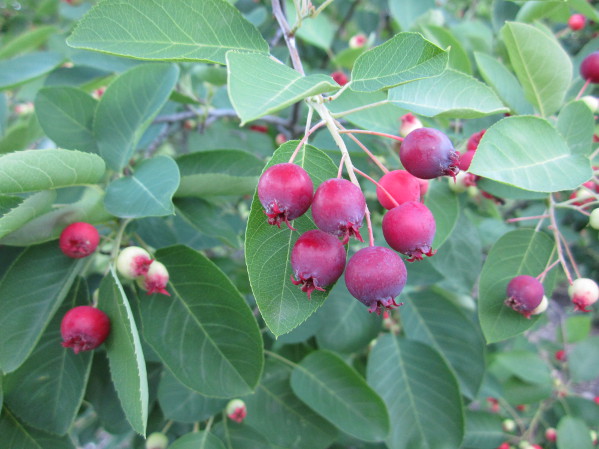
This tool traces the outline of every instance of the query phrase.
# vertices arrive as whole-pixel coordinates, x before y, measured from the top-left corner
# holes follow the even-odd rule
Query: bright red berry
[[[499,446],[498,445],[497,449],[510,449],[510,447],[509,443],[505,442],[503,443]]]
[[[107,315],[103,311],[91,306],[78,306],[68,311],[64,316],[61,323],[61,334],[63,341],[62,346],[73,348],[75,355],[81,351],[86,351],[94,349],[101,345],[106,339],[110,332],[110,321]]]
[[[75,222],[64,228],[60,236],[59,243],[60,248],[65,255],[72,258],[81,258],[86,257],[93,253],[99,244],[100,237],[96,228],[91,224],[84,222]]]
[[[404,261],[394,252],[386,247],[371,246],[362,249],[357,252],[349,259],[345,274],[345,282],[350,293],[369,308],[369,312],[375,312],[379,314],[384,309],[391,309],[400,305],[394,299],[402,292],[407,280],[407,273]]]
[[[403,254],[409,256],[408,261],[422,260],[423,256],[432,256],[435,252],[431,247],[436,231],[436,225],[434,217],[428,207],[421,203],[412,201],[400,205],[387,212],[383,218],[382,228],[385,239],[390,247]]]
[[[261,133],[268,133],[269,130],[267,126],[263,125],[251,125],[250,128],[250,130]]]
[[[405,137],[400,147],[399,155],[404,168],[413,175],[419,178],[426,179],[431,179],[445,175],[454,176],[459,172],[458,164],[458,156],[449,138],[442,132],[432,128],[420,128],[413,131]]]
[[[313,196],[313,183],[308,173],[301,167],[292,163],[281,163],[270,167],[261,175],[257,188],[258,196],[268,218],[268,223],[279,227],[283,221],[291,230],[295,230],[288,222],[302,216],[310,207]]]
[[[364,195],[359,187],[347,180],[340,178],[333,178],[323,182],[316,191],[313,198],[311,211],[314,221],[318,228],[326,232],[342,237],[344,245],[346,244],[351,236],[355,236],[359,241],[363,241],[359,231],[364,218],[366,205]]]
[[[167,268],[161,263],[155,260],[154,260],[149,267],[148,271],[144,276],[137,279],[137,283],[143,290],[147,291],[148,295],[155,293],[158,293],[170,296],[170,294],[166,289],[169,279],[169,274]]]
[[[599,298],[599,287],[594,280],[586,278],[579,278],[574,281],[572,285],[567,289],[572,302],[575,306],[575,311],[590,312],[589,306],[595,303]]]
[[[565,350],[559,350],[555,352],[554,356],[557,361],[561,361],[562,362],[566,361],[566,354]]]
[[[545,430],[545,437],[548,441],[552,442],[556,442],[557,438],[557,432],[555,428],[552,428],[550,427]]]
[[[397,206],[386,193],[390,194],[399,205],[409,201],[420,201],[421,189],[419,180],[408,172],[404,170],[395,170],[387,173],[379,180],[379,184],[385,189],[387,193],[379,186],[376,191],[378,200],[384,208],[389,210]]]
[[[599,83],[599,51],[595,51],[587,56],[582,62],[580,66],[580,73],[583,79],[591,82],[592,83]]]
[[[467,150],[470,151],[476,151],[477,148],[480,142],[486,131],[486,129],[484,129],[480,131],[475,133],[470,136],[467,142]]]
[[[343,272],[346,261],[346,253],[343,245],[335,236],[317,229],[308,231],[301,235],[294,245],[291,255],[291,265],[297,281],[291,275],[291,280],[294,285],[301,285],[302,291],[306,292],[309,299],[313,290],[325,291],[323,288],[337,281]]]
[[[513,278],[509,283],[506,290],[507,299],[505,300],[505,304],[524,316],[530,319],[532,312],[542,301],[544,294],[544,289],[542,283],[534,277],[526,275],[520,275]]]
[[[336,71],[331,74],[331,76],[335,82],[341,86],[343,86],[347,84],[349,80],[348,79],[347,75],[341,71]]]
[[[585,27],[586,23],[586,18],[584,15],[580,14],[572,14],[569,19],[568,21],[568,25],[571,30],[576,31],[582,30]]]

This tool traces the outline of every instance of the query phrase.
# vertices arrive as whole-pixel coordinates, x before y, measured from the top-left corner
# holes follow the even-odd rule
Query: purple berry
[[[531,314],[542,301],[544,294],[544,289],[542,283],[534,277],[526,275],[520,275],[513,278],[509,283],[506,290],[506,297],[505,304],[524,316],[529,319]]]
[[[282,221],[292,230],[296,230],[288,222],[301,216],[309,209],[313,196],[313,183],[307,172],[299,166],[291,163],[281,163],[270,167],[261,175],[257,188],[259,200],[265,209],[265,213],[268,217],[268,223],[280,227]]]
[[[332,284],[338,280],[345,268],[346,258],[345,248],[337,238],[323,231],[317,229],[308,231],[301,235],[294,245],[291,255],[291,265],[297,281],[291,275],[291,280],[294,285],[301,285],[302,291],[306,292],[309,299],[313,290],[324,291],[324,287]]]
[[[408,261],[422,260],[423,255],[432,256],[435,252],[431,247],[436,231],[436,225],[434,217],[431,211],[423,203],[411,201],[401,204],[386,213],[383,219],[382,228],[385,239],[390,246],[397,251],[408,256]]]
[[[580,74],[584,80],[594,84],[599,83],[599,51],[595,51],[584,58],[580,66]]]
[[[413,131],[405,137],[401,145],[399,152],[400,159],[405,169],[413,175],[422,179],[430,179],[439,177],[445,175],[454,177],[459,172],[458,163],[458,156],[449,138],[442,132],[432,128],[420,128]]]
[[[361,249],[350,258],[346,268],[345,279],[346,285],[350,293],[361,302],[369,307],[369,311],[379,314],[383,308],[390,309],[402,305],[395,302],[395,297],[399,295],[405,286],[407,279],[406,267],[401,257],[391,250],[384,247],[372,246]]]
[[[333,178],[322,183],[315,192],[312,204],[312,216],[318,228],[326,232],[343,237],[343,244],[346,244],[351,236],[355,236],[359,241],[363,241],[359,231],[363,221],[366,205],[364,196],[360,188],[347,180],[339,178]]]

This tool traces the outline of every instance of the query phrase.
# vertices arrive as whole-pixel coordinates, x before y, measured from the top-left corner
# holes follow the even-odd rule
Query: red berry
[[[482,138],[486,131],[486,129],[484,129],[480,131],[471,135],[468,140],[467,143],[467,150],[470,151],[476,151],[477,148]]]
[[[582,62],[580,66],[580,73],[583,79],[591,82],[592,83],[599,83],[599,51],[595,51],[587,56]]]
[[[76,354],[82,351],[86,351],[94,349],[101,345],[106,339],[110,332],[110,321],[107,315],[103,311],[91,306],[78,306],[68,311],[63,318],[61,324],[61,334],[63,341],[62,345],[65,347],[71,347]]]
[[[336,71],[331,74],[331,76],[335,82],[342,86],[346,85],[348,82],[348,77],[341,71]]]
[[[561,361],[566,361],[566,354],[564,350],[559,350],[555,352],[554,356],[556,360]]]
[[[594,402],[598,405],[599,405],[599,396],[597,396],[594,398]]]
[[[338,239],[329,233],[317,229],[308,231],[301,235],[294,245],[291,255],[291,265],[295,275],[298,280],[294,280],[292,275],[291,280],[294,285],[301,285],[302,291],[306,292],[309,299],[313,290],[325,291],[323,287],[330,285],[337,281],[345,269],[346,255],[344,247]]]
[[[247,415],[247,410],[246,405],[244,401],[240,399],[232,399],[227,405],[225,411],[227,416],[232,420],[236,422],[240,423],[244,420]]]
[[[475,151],[471,150],[470,150],[459,156],[459,160],[458,165],[460,170],[462,171],[466,171],[470,168],[471,162],[475,154]]]
[[[534,277],[526,275],[520,275],[513,278],[509,283],[506,290],[507,299],[505,300],[505,304],[524,316],[529,319],[532,312],[542,301],[544,294],[544,289],[542,283]]]
[[[347,180],[340,178],[332,178],[322,183],[315,192],[311,210],[314,221],[318,228],[326,232],[337,235],[343,238],[343,244],[346,244],[351,236],[355,236],[359,241],[363,241],[359,231],[364,218],[366,205],[364,195],[359,187]]]
[[[250,128],[250,130],[257,132],[264,133],[268,133],[268,127],[264,125],[251,125]]]
[[[497,449],[510,449],[510,446],[508,442],[506,442],[502,443],[499,447],[498,445]]]
[[[568,21],[568,25],[571,30],[576,31],[582,30],[585,27],[586,23],[586,18],[584,15],[580,14],[575,14],[571,15]]]
[[[420,180],[404,170],[395,170],[387,173],[379,180],[379,184],[394,198],[398,205],[409,201],[419,201],[421,194]],[[381,205],[386,209],[392,209],[396,206],[380,186],[376,188],[377,197]]]
[[[557,432],[555,428],[550,428],[552,427],[545,429],[545,437],[548,441],[552,442],[556,442],[557,438]]]
[[[402,305],[395,302],[395,297],[401,293],[407,281],[407,272],[403,260],[393,251],[384,247],[372,246],[361,249],[350,258],[346,268],[345,279],[346,285],[350,293],[362,303],[369,307],[369,312],[375,312],[379,315],[383,308],[390,309]]]
[[[97,229],[91,224],[84,222],[75,222],[64,228],[60,236],[59,243],[60,248],[65,255],[72,258],[81,258],[86,257],[93,253],[97,247],[100,239]]]
[[[457,166],[458,160],[458,156],[449,138],[442,132],[432,128],[420,128],[413,131],[406,136],[400,147],[399,155],[404,168],[413,175],[419,178],[426,179],[431,179],[445,175],[454,176],[460,171]]]
[[[270,167],[261,175],[257,188],[258,196],[268,218],[268,224],[280,226],[282,221],[292,230],[296,230],[288,222],[301,216],[309,209],[313,196],[313,183],[307,172],[298,165],[290,163],[281,163]]]
[[[167,268],[161,263],[155,260],[154,260],[149,267],[147,273],[141,277],[137,279],[137,283],[143,290],[147,291],[148,295],[155,293],[158,293],[170,296],[170,294],[166,289],[169,279],[169,274]]]
[[[383,219],[382,228],[385,239],[390,247],[403,254],[409,256],[408,261],[422,260],[423,255],[432,256],[435,252],[431,247],[436,231],[436,225],[434,217],[431,211],[423,204],[419,202],[406,202],[386,213]]]

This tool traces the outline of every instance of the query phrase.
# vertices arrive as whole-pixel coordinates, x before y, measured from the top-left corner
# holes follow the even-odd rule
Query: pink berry
[[[400,125],[399,133],[402,137],[406,137],[410,133],[416,129],[422,128],[423,126],[422,122],[416,117],[411,113],[409,113],[404,115],[400,118],[401,122],[401,127]]]
[[[129,246],[120,251],[116,263],[117,270],[125,279],[134,279],[147,274],[150,266],[154,260],[147,251],[140,247],[134,246]]]
[[[336,71],[331,74],[331,76],[335,82],[341,86],[343,86],[347,84],[349,80],[348,79],[347,75],[341,71]]]
[[[493,397],[487,397],[486,400],[490,408],[493,413],[498,413],[500,409],[499,403],[497,399]]]
[[[542,283],[534,277],[526,275],[520,275],[513,278],[509,283],[506,290],[507,299],[505,300],[505,304],[524,316],[530,319],[532,312],[542,301],[544,294],[544,289]]]
[[[471,135],[468,140],[467,143],[467,150],[470,151],[476,151],[477,148],[482,138],[486,131],[486,129],[484,129],[480,131]]]
[[[554,356],[557,361],[565,362],[567,358],[565,350],[557,350],[554,355]]]
[[[497,449],[510,449],[510,446],[508,442],[506,442],[502,443],[499,447],[498,445]]]
[[[361,48],[365,45],[367,40],[366,36],[362,33],[354,35],[350,38],[349,43],[349,47],[353,49]]]
[[[407,281],[407,272],[403,260],[393,251],[385,247],[372,246],[361,249],[350,258],[346,268],[345,279],[346,285],[350,293],[369,308],[369,312],[375,312],[379,314],[384,309],[390,309],[402,305],[395,302],[395,297],[401,293]]]
[[[409,256],[408,261],[422,260],[424,255],[431,256],[435,253],[431,247],[436,231],[436,225],[434,217],[428,207],[421,203],[412,201],[404,203],[392,209],[383,216],[382,228],[385,239],[390,247],[403,254]]]
[[[579,278],[574,281],[572,285],[567,289],[572,302],[575,306],[575,311],[590,312],[589,306],[595,303],[599,298],[599,288],[597,284],[594,280],[586,278]]]
[[[397,203],[400,204],[410,201],[419,201],[421,194],[420,181],[405,170],[395,170],[387,173],[379,180],[379,184],[387,191],[387,193],[378,186],[376,191],[379,202],[386,209],[392,209],[397,205],[389,198],[389,193]]]
[[[313,183],[308,173],[300,166],[290,163],[281,163],[270,167],[261,175],[257,188],[258,196],[268,218],[268,223],[279,227],[283,221],[291,230],[295,230],[288,222],[302,216],[310,207],[313,196]]]
[[[167,268],[161,263],[155,260],[153,261],[145,275],[137,280],[138,285],[149,294],[148,295],[155,293],[159,293],[169,296],[171,295],[166,289],[169,279],[169,274]]]
[[[470,168],[471,162],[475,154],[475,151],[470,150],[459,156],[459,159],[458,166],[461,171],[466,171]]]
[[[423,198],[427,192],[429,187],[429,181],[418,178],[415,178],[419,181],[421,192],[421,198]]]
[[[335,236],[320,230],[310,230],[301,235],[294,245],[291,255],[291,265],[297,281],[291,277],[293,285],[301,285],[302,291],[306,292],[309,299],[313,290],[325,291],[324,287],[332,284],[338,280],[345,268],[346,256],[344,246]]]
[[[545,429],[545,438],[550,442],[556,442],[557,438],[557,432],[555,428],[550,428],[552,427]]]
[[[94,349],[101,345],[106,339],[110,332],[110,321],[107,315],[103,311],[91,306],[78,306],[68,311],[64,316],[61,323],[61,334],[63,341],[62,346],[73,348],[75,355],[81,351],[86,351]]]
[[[597,396],[594,398],[594,402],[598,405],[599,405],[599,396]]]
[[[232,420],[236,422],[240,423],[244,420],[247,415],[247,410],[246,405],[244,401],[240,399],[232,399],[227,405],[225,411],[226,415]]]
[[[279,146],[283,144],[288,140],[284,133],[278,133],[275,138],[275,143]]]
[[[261,133],[268,133],[269,130],[267,126],[263,125],[251,125],[250,128],[250,130]]]
[[[72,258],[81,258],[86,257],[93,253],[99,244],[100,237],[96,228],[91,224],[84,222],[75,222],[64,228],[60,236],[59,243],[60,248],[65,255]]]
[[[413,175],[422,179],[432,179],[445,175],[454,177],[460,170],[457,166],[458,160],[458,156],[449,138],[442,132],[432,128],[419,128],[407,135],[401,145],[399,153],[400,159],[405,169]]]
[[[318,228],[326,232],[342,237],[344,245],[346,244],[351,236],[355,236],[359,241],[363,241],[359,231],[364,218],[366,205],[364,195],[359,187],[347,180],[340,178],[333,178],[323,182],[315,192],[311,210],[314,221]]]
[[[568,25],[571,30],[576,31],[582,30],[585,27],[586,23],[586,18],[584,15],[580,14],[572,14],[569,19],[568,21]]]
[[[583,79],[591,82],[592,83],[599,83],[599,51],[595,51],[587,56],[582,62],[580,66],[580,73]]]

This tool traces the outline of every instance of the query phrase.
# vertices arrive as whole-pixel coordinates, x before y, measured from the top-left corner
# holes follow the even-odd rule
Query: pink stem
[[[361,148],[385,174],[389,172],[389,171],[372,152],[352,134],[348,133],[348,136],[361,147]]]
[[[575,99],[575,100],[579,100],[580,98],[583,94],[585,90],[586,90],[590,83],[590,79],[587,79],[585,83],[577,95]]]
[[[541,282],[543,282],[548,272],[560,263],[560,260],[558,259],[556,260],[548,266],[547,266],[545,270],[537,276],[537,279]]]
[[[580,278],[581,276],[578,268],[569,246],[564,236],[560,232],[560,237],[563,243],[568,257],[577,276],[577,278]]]
[[[374,246],[374,241],[373,230],[370,213],[368,208],[366,205],[365,209],[365,213],[369,237],[369,245],[370,247]]]
[[[346,155],[344,154],[343,153],[339,166],[337,176],[337,178],[341,178],[344,164]]]
[[[302,146],[305,144],[310,135],[314,132],[319,128],[325,124],[325,123],[326,122],[322,121],[312,127],[304,136],[300,141],[297,146],[290,158],[288,163],[293,163],[294,160]]]
[[[552,195],[550,195],[550,207],[549,214],[553,232],[558,254],[558,258],[560,261],[570,285],[573,283],[571,274],[566,261],[564,257],[563,252],[561,245],[561,234],[557,225],[555,214],[555,202]]]
[[[351,134],[349,133],[358,134],[366,134],[373,135],[390,138],[401,142],[405,139],[404,138],[390,134],[372,131],[364,130],[357,130],[354,129],[350,130],[342,130],[338,132],[343,133]]]
[[[512,218],[507,220],[508,223],[518,222],[527,220],[540,219],[549,218],[549,215],[547,214],[543,215],[533,216],[524,217]]]
[[[373,183],[385,193],[392,202],[394,206],[395,207],[399,206],[398,202],[395,199],[382,185],[366,174],[358,169],[354,167],[354,171],[360,175],[364,177]]]

